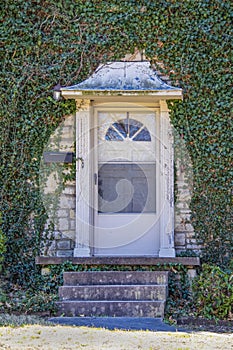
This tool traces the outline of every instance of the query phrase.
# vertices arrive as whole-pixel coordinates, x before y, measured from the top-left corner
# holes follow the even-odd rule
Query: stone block
[[[63,191],[63,194],[68,195],[75,195],[76,190],[74,186],[66,186]]]
[[[64,278],[64,285],[68,286],[81,285],[103,285],[107,284],[112,285],[141,285],[145,284],[147,285],[168,284],[168,272],[164,271],[130,271],[132,272],[124,271],[89,271],[87,272],[64,272],[63,276]]]
[[[183,252],[187,249],[184,247],[176,247],[176,254],[184,253]]]
[[[190,209],[184,208],[179,211],[180,220],[183,221],[183,220],[185,221],[189,221],[191,216],[191,214]]]
[[[122,315],[126,317],[155,317],[164,318],[164,309],[165,301],[150,301],[146,300],[132,301],[93,301],[74,301],[70,300],[68,301],[57,302],[58,310],[58,315],[63,315],[75,317],[76,316],[94,316],[96,317],[101,316],[122,317]]]
[[[51,173],[48,177],[46,181],[44,190],[44,194],[47,194],[55,192],[56,188],[58,187],[59,183],[58,175],[56,171],[55,171]]]
[[[194,228],[193,228],[192,224],[188,223],[186,224],[185,225],[185,231],[190,232],[194,232]]]
[[[191,245],[195,244],[196,246],[197,243],[195,238],[191,238],[193,239],[187,239],[187,244],[193,244]]]
[[[59,287],[59,296],[61,300],[126,300],[145,300],[160,301],[166,300],[167,292],[167,285],[132,285],[134,286],[126,285],[87,285],[85,286],[67,286]]]
[[[75,230],[67,230],[69,231],[64,231],[64,234],[62,238],[73,240],[75,240]]]
[[[59,250],[56,252],[56,256],[59,257],[72,257],[73,255],[73,250]]]
[[[57,212],[57,217],[59,218],[68,217],[69,215],[69,211],[65,209],[59,209]]]
[[[74,209],[70,209],[69,213],[69,217],[72,219],[75,219],[76,215],[75,210]]]
[[[74,138],[62,138],[59,142],[59,151],[70,151],[72,152],[73,150]]]
[[[193,232],[186,232],[186,238],[189,239],[195,239],[195,233]]]
[[[68,239],[65,239],[57,241],[57,249],[60,250],[64,250],[69,249],[67,250],[71,249],[71,247],[70,240]]]
[[[196,269],[188,269],[188,271],[187,271],[189,279],[191,280],[196,277],[197,273]]]
[[[184,246],[186,244],[186,240],[185,233],[175,233],[175,245],[178,246]]]
[[[74,128],[75,124],[75,115],[72,114],[68,116],[67,115],[62,125],[64,125],[64,127],[69,126],[73,126]]]
[[[187,249],[199,251],[200,247],[196,244],[187,244]]]
[[[185,223],[185,222],[183,223],[179,223],[179,224],[175,226],[175,232],[192,232],[194,235],[194,230],[192,225],[189,223]]]
[[[181,225],[181,223],[179,224],[175,227],[175,233],[178,232],[182,232],[182,234],[185,230],[185,224],[182,223]]]
[[[71,230],[75,230],[75,226],[76,226],[75,220],[70,220],[70,228]]]
[[[77,188],[76,187],[76,181],[72,180],[68,180],[70,181],[66,181],[66,185],[69,186]]]
[[[74,142],[75,137],[73,136],[75,136],[74,133],[74,129],[72,125],[70,126],[66,125],[68,126],[64,126],[62,129],[61,138],[64,139],[70,139]]]
[[[59,207],[64,209],[68,208],[66,209],[75,209],[75,197],[63,195],[61,195],[60,200],[60,202]]]
[[[69,229],[69,220],[65,218],[60,218],[58,222],[58,226],[60,231],[64,231]]]
[[[185,197],[186,198],[179,198],[179,199],[176,204],[176,209],[180,211],[180,213],[182,213],[186,212],[189,208],[190,203],[190,199]]]

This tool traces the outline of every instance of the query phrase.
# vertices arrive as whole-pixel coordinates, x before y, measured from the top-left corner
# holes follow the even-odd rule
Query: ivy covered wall
[[[133,0],[126,1],[38,0],[2,0],[1,5],[2,53],[3,63],[1,72],[0,167],[0,194],[2,218],[2,228],[7,237],[7,248],[5,263],[12,277],[21,281],[30,279],[33,274],[26,271],[35,271],[34,258],[40,246],[46,215],[40,196],[38,180],[40,160],[44,145],[65,115],[73,112],[75,107],[72,101],[55,102],[52,98],[52,89],[55,84],[68,85],[74,84],[86,78],[100,62],[120,59],[136,48],[143,50],[152,63],[163,62],[164,73],[169,75],[173,85],[182,86],[184,93],[184,100],[171,106],[171,114],[172,122],[177,131],[185,141],[193,163],[194,181],[194,191],[191,204],[193,216],[192,220],[198,239],[204,241],[203,259],[225,265],[232,255],[233,242],[230,217],[232,166],[231,152],[232,120],[232,104],[231,95],[232,75],[232,24],[233,6],[231,0],[159,0],[155,1]]]

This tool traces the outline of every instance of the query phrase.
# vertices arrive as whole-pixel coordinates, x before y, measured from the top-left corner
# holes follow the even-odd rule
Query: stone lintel
[[[75,264],[86,265],[145,265],[143,266],[162,264],[162,265],[171,264],[175,263],[184,265],[189,267],[196,266],[200,266],[200,257],[172,257],[168,258],[152,257],[69,257],[71,258],[65,257],[55,257],[38,256],[36,259],[36,265],[58,265],[66,262],[70,262],[75,265]]]

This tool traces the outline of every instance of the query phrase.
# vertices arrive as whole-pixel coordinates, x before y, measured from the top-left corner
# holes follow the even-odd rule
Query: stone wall
[[[64,178],[64,174],[69,173],[69,169],[65,169],[64,164],[43,164],[42,171],[44,173],[43,180],[44,185],[43,190],[45,198],[45,206],[47,210],[49,218],[47,228],[51,222],[53,226],[52,233],[52,241],[42,254],[45,255],[60,257],[69,257],[73,256],[73,251],[75,243],[75,217],[76,195],[76,181],[67,181],[63,187],[62,184]],[[189,205],[191,197],[192,185],[192,180],[191,167],[186,165],[190,162],[186,159],[176,158],[176,193],[175,216],[175,247],[177,255],[191,250],[198,252],[199,248],[196,243],[194,236],[194,230],[190,222],[190,214]],[[75,131],[75,116],[69,116],[65,120],[50,139],[45,151],[51,150],[58,151],[74,151]]]
[[[51,227],[50,232],[51,241],[45,249],[43,253],[45,255],[61,257],[72,257],[75,241],[75,218],[76,196],[76,183],[75,179],[66,180],[66,175],[71,173],[70,167],[72,166],[71,164],[55,163],[46,164],[42,159],[41,173],[42,171],[41,182],[41,186],[44,198],[44,204],[47,210],[48,218],[47,228]],[[45,152],[53,151],[64,152],[75,152],[75,116],[70,116],[65,118],[64,122],[59,127],[51,137],[44,151]]]
[[[176,190],[175,213],[175,232],[174,236],[176,253],[178,254],[186,252],[191,250],[198,254],[200,248],[197,244],[195,238],[195,234],[193,226],[190,222],[190,218],[191,214],[189,208],[191,198],[192,188],[192,167],[189,165],[184,166],[182,161],[178,160],[176,163]]]
[[[73,256],[73,252],[75,241],[75,204],[76,200],[75,181],[71,182],[71,180],[65,187],[61,194],[59,204],[59,208],[57,211],[57,220],[55,220],[54,233],[54,241],[50,249],[50,255],[60,257],[64,256],[68,257]]]

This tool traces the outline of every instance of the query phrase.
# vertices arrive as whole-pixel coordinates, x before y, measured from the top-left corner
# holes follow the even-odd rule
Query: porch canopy
[[[127,99],[128,102],[137,100],[139,96],[143,98],[144,101],[148,100],[177,99],[182,99],[182,89],[168,85],[159,78],[151,67],[149,61],[120,61],[118,62],[111,62],[104,65],[100,65],[94,73],[89,78],[78,84],[71,86],[61,88],[61,93],[64,98],[69,99],[83,99],[106,100],[124,101]]]
[[[76,195],[76,235],[74,253],[74,257],[103,256],[144,256],[175,257],[174,238],[174,206],[173,202],[174,192],[173,185],[174,181],[173,170],[173,146],[172,129],[170,124],[167,100],[182,99],[182,89],[170,86],[159,78],[149,61],[120,61],[101,64],[90,77],[77,85],[61,88],[61,93],[64,98],[77,100],[76,127],[76,154],[79,159],[83,158],[85,166],[77,163],[77,168]],[[148,203],[155,203],[149,214],[131,209],[127,209],[124,216],[121,211],[111,208],[104,212],[99,211],[95,206],[98,201],[98,193],[95,189],[95,185],[100,186],[96,179],[99,175],[102,164],[106,164],[111,160],[119,159],[117,164],[123,164],[122,153],[130,165],[136,162],[154,164],[149,168],[156,173],[157,182],[151,182],[148,199]],[[137,125],[144,125],[149,135],[153,135],[153,140],[150,144],[137,142],[125,143],[110,144],[105,136],[100,135],[101,130],[100,125],[110,125],[119,121],[116,113],[115,119],[111,116],[104,122],[98,109],[103,108],[103,104],[108,104],[107,108],[125,106],[129,103],[136,111],[140,107],[140,111],[152,107],[150,117],[142,115],[136,121]],[[142,193],[141,181],[138,181],[135,193]],[[159,172],[155,164],[157,158],[159,166],[163,171]],[[119,169],[115,179],[123,177]],[[155,147],[155,140],[159,140],[161,146]],[[114,190],[106,201],[112,202],[112,194]],[[92,130],[93,120],[98,127]],[[133,167],[134,174],[129,176],[139,176]],[[96,150],[92,159],[91,155],[94,148]],[[111,188],[106,179],[105,186]],[[155,210],[156,204],[161,212]],[[107,180],[109,175],[103,175]],[[161,189],[156,192],[156,186]],[[128,151],[128,157],[124,151]],[[121,205],[125,202],[122,200]]]

